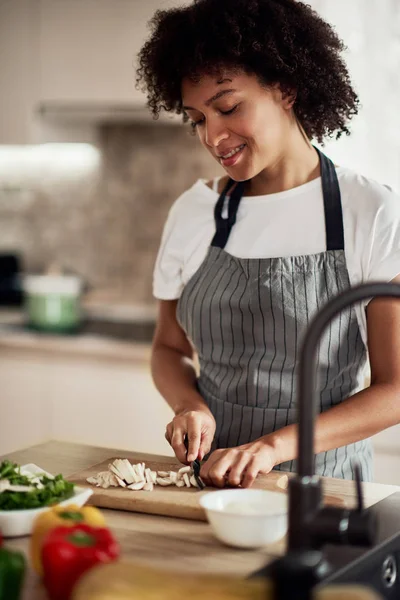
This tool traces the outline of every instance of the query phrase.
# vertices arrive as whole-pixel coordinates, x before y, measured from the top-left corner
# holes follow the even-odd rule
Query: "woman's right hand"
[[[199,410],[185,410],[177,414],[167,426],[165,437],[172,447],[178,460],[184,464],[188,464],[197,459],[202,460],[206,454],[210,451],[216,428],[216,422],[210,411],[197,409]],[[188,441],[188,452],[184,442],[187,435]]]

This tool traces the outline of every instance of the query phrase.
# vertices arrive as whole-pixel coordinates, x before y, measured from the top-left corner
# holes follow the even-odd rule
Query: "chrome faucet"
[[[297,475],[289,480],[289,514],[288,545],[286,555],[267,567],[268,573],[275,581],[276,597],[280,600],[311,600],[311,589],[330,575],[331,567],[323,552],[323,547],[328,544],[342,544],[348,546],[373,546],[377,533],[377,521],[375,513],[364,510],[359,471],[356,467],[356,481],[358,505],[354,510],[332,507],[325,507],[323,503],[321,479],[314,473],[314,435],[317,400],[316,395],[316,356],[319,340],[330,320],[346,307],[366,299],[375,297],[400,298],[400,285],[392,283],[369,283],[352,288],[335,297],[315,316],[305,336],[301,355],[299,377],[299,389],[298,470]]]

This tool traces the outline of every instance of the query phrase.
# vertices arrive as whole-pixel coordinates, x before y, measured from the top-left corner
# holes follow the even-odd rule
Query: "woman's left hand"
[[[274,447],[265,442],[259,440],[254,442],[237,447],[225,449],[218,449],[214,451],[206,462],[201,466],[200,476],[206,484],[221,488],[226,486],[241,487],[246,488],[251,486],[259,473],[268,474],[276,464],[276,452]]]

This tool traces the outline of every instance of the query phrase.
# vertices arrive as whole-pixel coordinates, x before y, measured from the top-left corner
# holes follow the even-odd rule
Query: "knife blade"
[[[204,482],[202,480],[200,476],[200,470],[201,466],[200,461],[197,459],[190,464],[190,465],[193,470],[193,474],[195,479],[198,486],[199,491],[204,489],[206,486]],[[187,453],[188,451],[188,439],[186,435],[184,442]]]

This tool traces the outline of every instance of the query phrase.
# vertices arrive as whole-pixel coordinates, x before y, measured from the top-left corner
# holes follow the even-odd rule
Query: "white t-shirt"
[[[236,221],[225,248],[228,253],[240,258],[268,258],[312,254],[326,251],[326,236],[321,177],[287,191],[260,196],[243,197],[240,203]],[[346,259],[351,285],[377,280],[389,282],[400,273],[400,197],[389,188],[343,167],[336,167],[341,193]],[[200,179],[180,196],[171,208],[165,225],[154,272],[153,285],[154,296],[159,299],[169,300],[179,298],[185,285],[202,263],[215,232],[214,214],[213,210],[219,195],[216,191],[217,179],[212,190],[207,186],[205,180]],[[364,305],[359,304],[356,308],[362,339],[367,342],[367,329]]]

